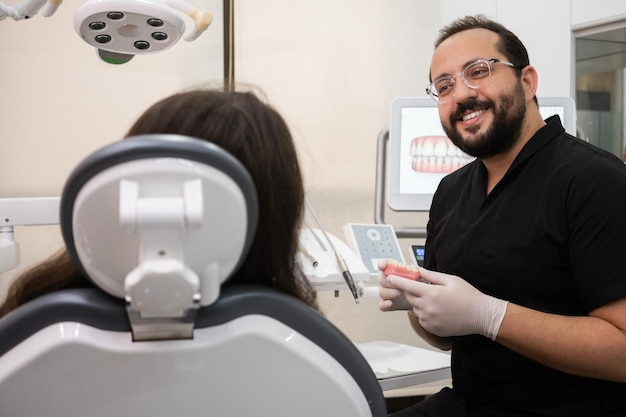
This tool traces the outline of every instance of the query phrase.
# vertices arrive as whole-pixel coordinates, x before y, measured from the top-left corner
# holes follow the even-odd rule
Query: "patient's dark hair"
[[[6,298],[0,309],[0,317],[8,313],[23,304],[33,299],[43,295],[60,289],[71,288],[90,287],[94,285],[80,273],[70,258],[68,253],[64,249],[59,251],[44,261],[27,270],[17,277],[9,288]]]
[[[259,204],[259,219],[257,231],[248,256],[235,275],[223,285],[254,284],[269,286],[301,299],[317,309],[316,294],[295,261],[304,204],[304,187],[295,147],[287,125],[279,113],[251,92],[245,92],[199,89],[173,95],[154,104],[141,115],[128,132],[127,136],[155,133],[178,134],[194,137],[216,144],[235,156],[248,170],[256,186]],[[14,282],[0,311],[0,316],[38,296],[61,288],[91,286],[90,282],[78,272],[64,249],[46,261],[23,273]]]

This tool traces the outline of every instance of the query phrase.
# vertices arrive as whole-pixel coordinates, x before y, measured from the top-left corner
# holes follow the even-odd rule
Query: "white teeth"
[[[480,114],[484,112],[486,110],[481,110],[470,113],[462,118],[463,121],[466,121],[472,118],[476,117]]]
[[[417,172],[438,173],[448,173],[454,171],[474,159],[464,153],[459,149],[445,136],[430,136],[428,137],[418,137],[413,139],[411,143],[411,153],[412,169]]]
[[[438,141],[434,148],[434,155],[437,157],[445,157],[448,152],[448,147],[446,142],[442,141]]]
[[[430,141],[425,141],[422,146],[422,154],[426,156],[430,156],[434,154],[434,148],[435,148],[434,144]]]

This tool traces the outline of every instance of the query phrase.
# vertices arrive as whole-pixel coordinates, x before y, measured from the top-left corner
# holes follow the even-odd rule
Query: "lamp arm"
[[[16,6],[7,6],[0,3],[0,20],[4,19],[7,16],[11,16],[15,21],[19,20],[28,19],[36,15],[42,8],[44,9],[42,14],[46,17],[50,17],[55,13],[62,1],[63,0],[24,0]]]
[[[213,19],[213,15],[208,11],[204,10],[200,10],[190,5],[186,2],[182,0],[163,0],[163,3],[184,13],[190,17],[194,22],[194,27],[190,29],[185,37],[185,41],[192,41],[198,38],[210,25]]]

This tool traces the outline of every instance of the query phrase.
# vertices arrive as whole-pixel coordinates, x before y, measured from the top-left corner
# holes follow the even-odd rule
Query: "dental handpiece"
[[[321,231],[325,239],[328,243],[331,249],[334,253],[338,264],[339,269],[342,271],[343,278],[350,290],[356,303],[359,304],[359,294],[350,271],[343,257],[335,247],[333,243],[322,226],[314,211],[309,202],[307,197],[305,197],[305,203],[310,212],[318,227]]]
[[[333,249],[337,258],[337,261],[342,271],[342,274],[346,283],[348,286],[357,304],[359,303],[359,295],[351,273],[348,268],[346,263],[340,253]]]

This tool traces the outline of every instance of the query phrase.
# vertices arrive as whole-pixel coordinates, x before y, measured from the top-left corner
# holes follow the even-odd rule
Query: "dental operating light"
[[[182,37],[187,41],[194,41],[209,27],[213,18],[210,12],[200,10],[181,0],[88,0],[79,7],[74,16],[74,29],[83,40],[97,49],[98,55],[107,63],[118,64],[126,63],[136,55],[153,54],[169,49]],[[31,18],[41,10],[45,17],[52,16],[63,0],[25,0],[15,6],[7,6],[0,2],[0,20],[9,17],[18,20]],[[193,20],[193,26],[186,31],[185,23],[177,12],[181,12]]]
[[[184,37],[186,41],[193,41],[211,24],[212,16],[208,11],[201,11],[180,0],[137,0],[133,1],[123,0],[91,0],[84,3],[76,12],[74,18],[74,26],[77,33],[89,44],[96,47],[101,58],[107,62],[116,64],[128,62],[136,54],[150,54],[160,52],[170,48],[185,34],[185,25],[183,20],[174,12],[174,8],[188,15],[195,23]]]

